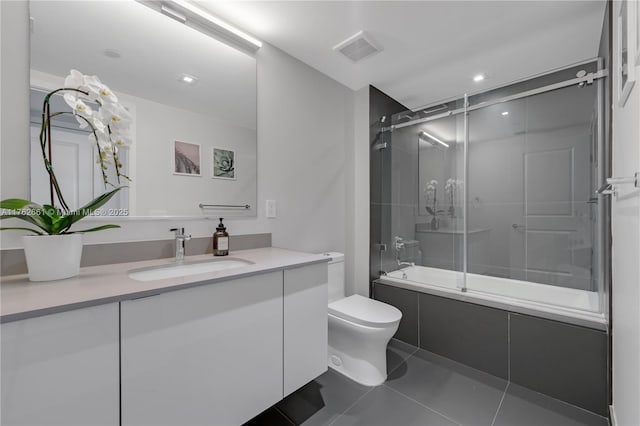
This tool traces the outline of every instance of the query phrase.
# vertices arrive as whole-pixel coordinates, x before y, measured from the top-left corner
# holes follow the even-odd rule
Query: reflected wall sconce
[[[434,136],[422,130],[419,134],[419,138],[424,141],[434,146],[435,146],[435,142],[436,143],[446,148],[449,148],[449,144],[448,144]]]

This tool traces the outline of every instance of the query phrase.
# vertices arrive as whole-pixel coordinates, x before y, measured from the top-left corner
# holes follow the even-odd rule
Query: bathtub
[[[500,309],[603,330],[607,330],[607,320],[600,308],[600,298],[597,292],[580,290],[517,280],[467,273],[466,292],[461,291],[464,278],[464,273],[442,269],[419,266],[410,266],[381,276],[376,282],[406,289],[478,304]]]

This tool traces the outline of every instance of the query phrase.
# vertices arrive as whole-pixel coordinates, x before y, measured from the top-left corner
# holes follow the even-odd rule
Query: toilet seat
[[[395,322],[399,322],[402,316],[401,311],[394,307],[384,303],[358,295],[354,295],[329,303],[328,308],[328,313],[345,320],[369,327],[385,327]]]

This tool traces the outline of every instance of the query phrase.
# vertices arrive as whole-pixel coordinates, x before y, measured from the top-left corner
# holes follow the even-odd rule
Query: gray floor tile
[[[292,422],[290,421],[278,411],[275,407],[271,407],[249,421],[242,426],[294,426]]]
[[[358,425],[367,426],[408,426],[412,425],[419,426],[436,426],[455,425],[455,423],[407,398],[386,386],[379,386],[372,390],[332,424],[336,426]]]
[[[608,422],[605,418],[539,393],[527,389],[512,383],[510,384],[495,421],[495,426],[607,426]]]
[[[386,384],[413,399],[463,425],[473,426],[490,425],[494,417],[505,390],[507,382],[501,379],[448,360],[420,349],[406,361],[407,369],[397,369],[391,373]]]
[[[355,402],[371,388],[359,384],[330,369],[327,372],[287,397],[275,406],[297,425],[313,426],[318,425],[327,425]]]
[[[419,349],[416,347],[396,339],[391,339],[387,348],[387,373],[389,374],[397,368],[406,368],[405,361],[414,353]]]

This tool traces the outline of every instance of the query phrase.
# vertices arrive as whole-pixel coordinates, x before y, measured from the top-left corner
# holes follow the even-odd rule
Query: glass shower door
[[[593,110],[597,99],[596,85],[580,87],[576,85],[474,110],[469,113],[469,232],[468,265],[470,273],[480,274],[569,288],[593,291],[592,265],[594,246],[592,194],[593,194],[594,118]]]

